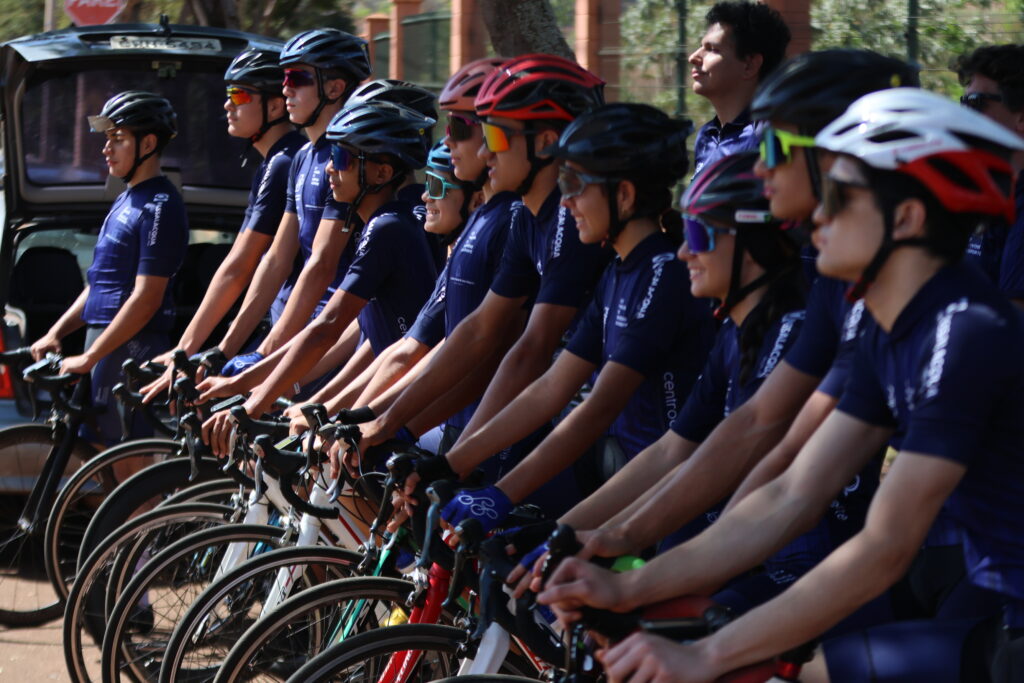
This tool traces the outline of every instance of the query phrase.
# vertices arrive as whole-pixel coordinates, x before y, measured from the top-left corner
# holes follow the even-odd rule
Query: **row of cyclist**
[[[976,229],[1014,222],[1014,165],[1024,151],[1021,137],[978,112],[917,88],[916,71],[900,61],[853,49],[808,53],[781,65],[761,82],[750,111],[762,125],[759,151],[729,155],[701,169],[680,200],[685,221],[671,209],[672,190],[688,171],[685,142],[691,126],[644,105],[603,103],[601,80],[571,61],[548,55],[474,61],[450,78],[437,103],[447,116],[446,138],[431,148],[428,132],[438,116],[424,90],[392,81],[355,85],[370,74],[364,43],[336,30],[313,30],[293,38],[278,55],[256,51],[241,54],[228,71],[228,124],[258,147],[277,126],[240,240],[178,346],[194,354],[245,284],[231,268],[247,269],[253,282],[220,350],[233,356],[221,374],[200,383],[201,399],[249,392],[242,411],[258,418],[283,394],[319,402],[344,422],[359,423],[364,447],[398,436],[435,442],[435,456],[418,458],[401,494],[412,508],[416,491],[435,481],[480,476],[486,485],[457,491],[440,514],[453,529],[474,519],[486,534],[504,527],[515,505],[530,503],[577,530],[583,548],[540,582],[547,546],[515,547],[522,560],[507,577],[520,593],[532,587],[565,623],[579,618],[584,606],[626,611],[681,595],[705,595],[739,616],[712,635],[683,645],[649,633],[631,635],[599,655],[611,680],[709,680],[821,637],[821,652],[804,669],[803,680],[1012,680],[1020,669],[1024,554],[1020,543],[1021,373],[1017,310],[978,269],[959,261]],[[112,98],[94,125],[127,149],[127,201],[149,201],[159,176],[131,182],[148,160],[151,97],[128,93]],[[209,417],[201,431],[216,455],[229,455],[237,422],[227,411]],[[657,555],[643,567],[612,575],[585,559],[649,552]],[[114,328],[119,312],[102,320],[102,278],[91,270],[85,323]],[[255,351],[237,352],[268,307],[274,325]],[[411,174],[426,165],[423,226],[417,218]],[[334,445],[331,457],[358,472],[358,452]],[[311,141],[290,149],[287,116]],[[274,236],[258,233],[274,207],[282,213]],[[139,273],[158,274],[162,254],[142,258]],[[297,407],[286,412],[296,433],[311,426]],[[900,452],[880,482],[886,445]],[[167,388],[167,377],[148,388],[151,400]],[[296,252],[305,265],[291,273]]]

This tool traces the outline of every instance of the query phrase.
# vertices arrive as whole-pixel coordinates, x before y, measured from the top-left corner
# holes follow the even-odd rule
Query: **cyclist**
[[[306,31],[295,36],[282,49],[280,63],[284,70],[283,92],[290,121],[304,130],[309,141],[295,155],[290,171],[284,214],[270,249],[258,268],[239,313],[218,346],[228,356],[236,355],[269,308],[274,327],[257,351],[232,359],[224,369],[225,374],[236,374],[277,348],[305,325],[323,306],[351,259],[353,249],[348,247],[350,226],[342,219],[323,220],[324,209],[334,202],[323,170],[331,150],[324,136],[327,125],[355,89],[370,73],[366,41],[339,30],[326,28]],[[299,273],[292,272],[298,255],[303,265]]]
[[[650,452],[639,457],[681,462],[656,491],[638,500],[628,510],[587,538],[584,555],[612,556],[637,552],[656,543],[731,494],[753,465],[758,465],[748,478],[761,477],[761,483],[781,472],[834,404],[842,386],[845,364],[839,352],[845,317],[851,307],[844,297],[847,285],[827,278],[817,278],[808,295],[805,322],[792,348],[748,401],[737,407],[697,446],[670,430],[649,448]],[[807,222],[817,201],[817,172],[827,162],[811,149],[812,136],[861,94],[901,83],[916,83],[916,71],[900,61],[863,50],[834,50],[798,55],[768,78],[754,99],[753,112],[757,120],[770,122],[755,171],[763,176],[770,209],[777,218],[798,224]],[[859,527],[877,475],[877,467],[853,483],[833,509],[835,540],[840,541]],[[735,495],[749,488],[745,482]]]
[[[103,151],[109,174],[126,182],[127,188],[114,202],[101,228],[83,292],[46,334],[32,345],[33,356],[38,359],[48,352],[60,352],[60,339],[86,324],[87,328],[84,354],[63,359],[62,372],[92,375],[92,402],[97,411],[94,424],[83,425],[82,436],[105,448],[119,441],[122,435],[119,417],[111,398],[111,389],[120,379],[121,365],[126,358],[147,359],[167,349],[175,312],[169,283],[182,264],[188,241],[188,222],[184,202],[172,182],[161,173],[161,155],[177,131],[177,118],[168,99],[144,91],[126,91],[109,98],[98,115],[88,117],[91,129],[107,136]],[[146,437],[149,426],[137,418],[130,427],[128,438]]]
[[[1024,319],[986,277],[959,262],[977,221],[992,215],[1013,217],[1011,152],[1024,150],[1024,140],[983,116],[923,90],[901,88],[866,95],[817,135],[816,144],[839,155],[823,181],[823,203],[816,212],[820,272],[852,283],[875,271],[864,298],[868,319],[842,399],[783,475],[748,495],[700,536],[633,572],[615,577],[572,559],[559,566],[541,600],[571,611],[581,603],[622,608],[697,590],[753,565],[824,512],[832,496],[897,431],[902,437],[901,451],[875,496],[863,529],[778,597],[744,615],[710,637],[688,645],[659,645],[660,657],[646,658],[648,638],[630,638],[603,655],[617,679],[643,668],[642,680],[669,669],[677,680],[705,680],[804,643],[886,589],[903,575],[943,504],[962,526],[970,581],[1000,594],[1004,610],[989,620],[935,620],[897,623],[824,643],[824,659],[807,671],[836,681],[887,680],[914,681],[1011,680],[1024,664],[1021,644],[1024,554],[1020,487],[1023,366],[1017,351],[1024,340]]]
[[[485,58],[467,64],[451,77],[439,97],[439,107],[448,113],[447,135],[443,141],[450,154],[432,154],[428,161],[428,171],[459,184],[461,188],[442,187],[442,194],[452,193],[453,198],[462,197],[460,227],[441,238],[450,245],[452,263],[440,276],[436,287],[443,287],[444,297],[440,304],[429,305],[431,320],[442,320],[444,338],[483,299],[498,264],[507,234],[507,215],[516,196],[510,192],[493,196],[487,184],[486,165],[476,154],[483,140],[479,123],[475,117],[473,100],[486,76],[505,60],[498,58]],[[424,308],[410,332],[386,358],[380,358],[356,381],[339,375],[311,400],[324,401],[331,411],[359,406],[356,415],[346,414],[345,418],[363,422],[376,416],[415,375],[407,372],[425,356],[429,347],[436,346],[437,335],[420,328]],[[481,191],[484,204],[481,210],[467,214],[477,201],[472,195]],[[293,414],[293,430],[305,430],[305,421],[297,414]],[[464,230],[467,238],[452,243]],[[404,378],[402,382],[395,382],[400,375]]]
[[[791,36],[789,30],[778,11],[762,3],[741,0],[718,2],[705,15],[706,30],[699,47],[689,56],[693,93],[708,98],[716,115],[699,129],[694,142],[694,177],[707,165],[726,155],[756,148],[760,135],[759,127],[750,118],[750,103],[758,84],[782,62]]]
[[[582,245],[575,236],[572,216],[565,207],[560,208],[556,166],[544,150],[558,139],[559,133],[577,116],[602,103],[603,82],[574,62],[553,55],[531,54],[510,59],[488,76],[475,98],[476,115],[486,118],[482,123],[485,145],[479,150],[487,166],[490,189],[493,193],[514,192],[523,198],[512,211],[510,231],[500,267],[483,301],[451,331],[444,345],[420,375],[382,415],[364,426],[364,443],[379,443],[408,424],[417,435],[434,424],[414,426],[409,422],[427,408],[440,415],[450,415],[465,405],[465,400],[454,401],[444,395],[463,378],[493,357],[496,349],[517,332],[523,305],[533,301],[525,331],[503,358],[467,428],[484,423],[546,369],[564,333],[586,300],[608,255],[599,245]]]
[[[190,355],[197,352],[250,282],[262,256],[270,247],[284,211],[288,174],[293,157],[305,140],[289,123],[281,88],[284,73],[278,63],[279,50],[250,48],[236,56],[226,71],[227,97],[224,106],[227,113],[228,133],[233,136],[248,139],[262,160],[254,175],[244,219],[232,248],[212,278],[203,300],[176,346]],[[146,399],[151,400],[170,386],[171,372],[145,388]],[[153,359],[162,363],[171,363],[171,353]]]
[[[592,489],[664,432],[707,357],[714,328],[707,307],[687,294],[685,266],[673,256],[681,235],[672,240],[662,229],[661,218],[671,207],[671,188],[687,171],[685,139],[692,128],[690,122],[673,120],[652,106],[616,103],[579,116],[547,152],[563,162],[558,172],[562,204],[571,211],[583,244],[609,244],[617,254],[597,285],[594,297],[568,345],[549,370],[481,428],[464,436],[446,456],[452,470],[464,477],[493,454],[523,438],[562,411],[585,382],[596,372],[592,390],[530,454],[492,486],[460,493],[441,514],[453,527],[469,516],[479,519],[487,530],[500,523],[511,508],[561,472],[593,446],[599,471],[578,470]],[[561,505],[570,501],[563,489]]]
[[[958,77],[965,89],[960,103],[975,109],[1019,135],[1024,135],[1024,45],[1006,45],[984,46],[962,57],[957,64]],[[1024,306],[1024,195],[1024,155],[1015,155],[1012,160],[1017,176],[1015,188],[1016,206],[1016,219],[1011,225],[994,219],[987,223],[984,230],[975,231],[969,243],[967,255],[970,260],[976,261],[1018,306]]]
[[[363,223],[352,264],[321,315],[288,344],[247,372],[252,378],[264,378],[243,406],[248,414],[256,417],[268,411],[273,401],[287,391],[310,370],[358,315],[360,329],[377,355],[404,334],[422,306],[437,275],[426,236],[406,204],[394,198],[407,175],[425,165],[428,149],[427,132],[435,121],[409,108],[385,102],[366,102],[347,107],[336,115],[326,130],[332,156],[326,170],[335,201],[347,203]],[[217,454],[225,453],[230,423],[222,413],[204,423],[203,436]]]

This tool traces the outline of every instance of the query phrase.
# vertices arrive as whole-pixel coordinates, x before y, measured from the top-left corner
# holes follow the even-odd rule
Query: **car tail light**
[[[9,366],[0,364],[0,399],[14,399],[14,390]],[[4,335],[0,332],[0,352],[7,350],[4,340]]]

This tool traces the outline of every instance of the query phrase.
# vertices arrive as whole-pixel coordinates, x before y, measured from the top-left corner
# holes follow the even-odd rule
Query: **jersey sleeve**
[[[567,345],[566,349],[575,355],[597,366],[601,365],[603,357],[603,316],[603,307],[600,303],[600,296],[595,296],[588,305],[584,313],[579,320],[576,329]],[[606,283],[604,278],[599,284],[599,289]]]
[[[922,355],[920,373],[921,380],[902,444],[904,450],[946,458],[965,465],[981,450],[993,417],[1000,405],[1011,403],[1007,396],[1010,385],[1007,369],[1012,365],[998,360],[1015,358],[1021,351],[1014,343],[1015,337],[1006,321],[986,306],[963,303],[952,303],[939,319],[932,348]]]
[[[140,214],[139,261],[138,274],[170,278],[176,273],[183,263],[189,239],[189,230],[185,206],[180,196],[162,193],[155,196]]]
[[[580,241],[576,227],[567,209],[560,207],[559,216],[550,248],[550,256],[544,267],[536,302],[579,308],[586,304],[604,267],[608,262],[611,252],[598,244],[584,244]]]
[[[839,342],[839,329],[841,322],[836,311],[842,296],[842,284],[825,277],[818,277],[812,287],[807,302],[806,317],[801,333],[785,359],[788,364],[800,371],[815,377],[824,377],[831,366],[836,355]]]
[[[346,202],[339,202],[329,195],[326,200],[324,210],[321,216],[321,220],[338,220],[345,221],[349,212],[350,204]]]
[[[856,345],[850,360],[850,371],[841,397],[836,409],[874,425],[889,427],[896,427],[896,421],[888,405],[886,393],[881,385],[877,373],[877,368],[870,350],[870,340],[874,335],[867,331]]]
[[[421,309],[407,335],[426,346],[432,347],[441,341],[445,335],[445,293],[447,278],[447,265],[437,279],[434,290]]]
[[[292,158],[288,173],[286,190],[285,205],[284,209],[285,213],[297,214],[297,207],[295,198],[297,189],[296,186],[296,179],[301,163],[301,159],[305,152],[305,147]]]
[[[999,289],[1010,299],[1024,299],[1024,215],[1019,208],[1017,219],[1008,231],[1001,260]]]
[[[401,267],[400,245],[404,238],[401,219],[393,214],[382,214],[371,220],[363,230],[352,261],[339,288],[367,300],[372,299],[396,267]]]
[[[723,346],[726,341],[725,335],[736,333],[731,326],[720,330],[702,372],[694,384],[679,414],[672,420],[670,427],[676,434],[688,440],[698,443],[703,441],[723,418],[729,379]]]
[[[491,290],[498,295],[509,298],[530,297],[535,294],[539,278],[535,265],[532,260],[527,232],[533,229],[532,219],[526,215],[527,211],[521,203],[513,207],[509,225],[509,232],[498,271],[491,285]]]
[[[267,163],[247,212],[247,220],[240,230],[251,230],[269,236],[275,235],[288,199],[289,171],[291,167],[291,159],[283,153],[277,153]]]

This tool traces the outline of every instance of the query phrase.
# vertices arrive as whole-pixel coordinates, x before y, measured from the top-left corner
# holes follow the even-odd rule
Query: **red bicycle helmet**
[[[475,112],[474,100],[487,76],[507,61],[500,57],[487,57],[470,62],[457,71],[447,82],[439,96],[438,102],[440,109]]]
[[[558,120],[571,121],[581,114],[602,104],[604,81],[574,62],[551,54],[527,54],[508,60],[486,78],[475,100],[476,113],[480,116],[498,116],[521,120]]]

